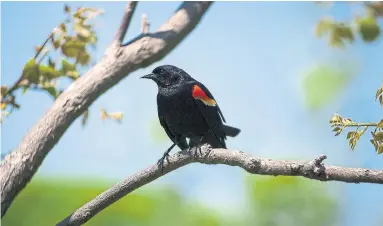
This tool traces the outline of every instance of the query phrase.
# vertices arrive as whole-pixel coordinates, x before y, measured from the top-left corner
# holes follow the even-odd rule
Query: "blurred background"
[[[170,64],[178,66],[206,85],[218,101],[228,123],[243,130],[239,136],[227,141],[229,149],[238,149],[256,156],[278,159],[311,160],[321,154],[327,154],[326,164],[383,170],[382,155],[377,155],[367,136],[360,139],[354,151],[351,152],[344,134],[336,138],[331,131],[329,120],[334,112],[363,122],[378,121],[383,112],[379,103],[374,101],[376,90],[382,85],[383,65],[383,45],[380,38],[369,44],[358,38],[341,48],[331,47],[327,38],[317,38],[315,28],[322,17],[329,16],[338,21],[351,21],[358,15],[364,15],[364,6],[356,3],[317,4],[313,2],[217,2],[212,5],[196,29],[173,51],[159,62],[133,73],[103,95],[90,107],[87,122],[83,125],[81,116],[73,123],[47,157],[31,182],[18,196],[2,221],[2,225],[53,225],[112,185],[156,162],[171,143],[158,123],[156,104],[157,87],[154,83],[138,79],[160,64]],[[90,220],[86,225],[249,225],[268,226],[281,225],[308,226],[338,225],[342,226],[383,225],[383,195],[381,186],[369,184],[348,184],[337,182],[323,183],[295,177],[272,177],[248,175],[241,169],[222,165],[212,166],[192,164],[175,171],[128,195]],[[26,63],[35,53],[35,46],[40,45],[53,29],[66,18],[63,2],[1,2],[1,63],[2,85],[14,85]],[[19,90],[15,93],[20,107],[2,122],[1,143],[2,156],[16,147],[26,133],[49,108],[53,102],[51,93]],[[78,70],[80,75],[100,59],[113,39],[122,17],[126,2],[71,2],[67,5],[74,10],[78,7],[90,7],[104,10],[104,14],[96,18],[94,29],[97,36],[95,47],[89,50],[91,62]],[[141,15],[146,14],[152,32],[166,21],[179,6],[179,2],[139,2],[125,41],[131,40],[140,33]],[[123,112],[123,122],[100,119],[100,109],[110,112]],[[71,83],[71,79],[61,79],[58,86],[65,88]]]

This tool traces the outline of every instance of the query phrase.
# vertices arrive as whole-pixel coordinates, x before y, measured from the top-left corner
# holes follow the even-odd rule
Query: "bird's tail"
[[[223,125],[223,129],[226,135],[232,137],[236,137],[241,131],[240,129],[233,127],[225,125]]]
[[[189,145],[191,147],[195,147],[195,146],[207,143],[213,148],[225,148],[226,150],[226,143],[224,139],[219,139],[214,133],[210,132],[208,133],[206,133],[202,138],[200,137],[194,137],[190,138]]]

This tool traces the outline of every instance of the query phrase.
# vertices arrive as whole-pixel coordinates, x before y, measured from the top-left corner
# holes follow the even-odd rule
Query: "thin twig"
[[[19,78],[8,90],[1,98],[1,103],[3,103],[6,96],[10,95],[18,88],[20,84],[23,80],[24,79],[22,73]],[[34,57],[34,59],[35,61],[40,54],[48,42],[53,36],[55,32],[55,28],[45,40],[40,48],[39,48]]]
[[[124,38],[129,26],[133,15],[136,7],[137,5],[137,1],[129,1],[126,6],[125,8],[125,12],[123,17],[119,28],[116,34],[116,35],[115,39],[117,40],[119,44],[121,44]]]
[[[252,174],[282,176],[300,176],[321,181],[338,181],[350,183],[372,183],[383,184],[383,171],[358,168],[349,168],[333,166],[325,166],[322,162],[327,158],[324,154],[311,161],[305,162],[300,162],[257,158],[240,151],[234,151],[223,149],[211,149],[209,146],[205,145],[200,148],[194,148],[188,152],[185,151],[177,153],[171,156],[165,161],[163,173],[161,173],[161,169],[157,164],[149,167],[131,176],[110,188],[77,210],[55,226],[70,226],[83,224],[93,217],[98,213],[131,192],[147,184],[168,173],[191,163],[196,162],[206,164],[223,164],[231,166],[237,166]]]
[[[362,123],[353,122],[349,123],[336,123],[332,125],[334,126],[338,126],[353,127],[361,127],[365,126],[370,127],[370,126],[375,127],[379,124],[377,123]]]

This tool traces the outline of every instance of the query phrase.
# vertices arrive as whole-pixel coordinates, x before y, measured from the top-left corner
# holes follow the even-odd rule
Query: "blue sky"
[[[328,124],[329,117],[336,112],[360,121],[376,121],[382,114],[382,108],[373,101],[375,92],[382,82],[383,68],[381,63],[383,48],[382,42],[367,46],[360,41],[344,50],[336,50],[327,46],[326,41],[315,37],[313,33],[314,25],[323,15],[330,15],[341,20],[350,20],[360,9],[352,4],[337,3],[333,8],[323,8],[313,3],[231,2],[220,2],[214,4],[195,31],[162,61],[133,73],[103,95],[92,105],[88,125],[83,129],[79,119],[70,127],[45,160],[38,172],[38,176],[89,177],[101,177],[114,183],[155,162],[171,142],[155,143],[150,134],[150,122],[156,118],[156,84],[137,79],[160,64],[172,64],[181,67],[208,87],[219,103],[228,123],[241,128],[243,132],[237,137],[228,141],[229,148],[242,150],[258,156],[270,158],[308,160],[320,154],[328,154],[326,163],[353,167],[365,167],[383,169],[382,156],[377,156],[366,137],[360,141],[355,152],[350,152],[345,137],[334,137]],[[41,2],[3,2],[1,14],[2,50],[1,72],[3,84],[12,84],[20,73],[25,63],[34,53],[33,46],[40,44],[55,26],[64,19],[63,3]],[[152,184],[169,184],[180,189],[184,194],[193,199],[197,199],[225,212],[232,205],[243,205],[243,182],[245,174],[242,170],[225,166],[205,166],[196,164],[185,167],[158,180]],[[329,104],[317,111],[307,111],[301,81],[312,67],[329,63],[341,67],[357,66],[356,76],[345,89]],[[377,224],[381,220],[382,212],[379,203],[383,202],[383,195],[378,185],[361,185],[329,183],[329,188],[342,204],[343,225],[359,226],[363,223]],[[6,152],[16,147],[28,130],[49,108],[53,101],[47,94],[32,91],[18,98],[22,107],[2,124],[2,151]],[[103,2],[89,2],[77,3],[71,2],[71,6],[87,6],[105,9],[105,15],[99,19],[98,33],[99,41],[94,57],[99,60],[113,38],[122,17],[124,2],[107,3]],[[140,15],[146,13],[153,29],[162,24],[178,6],[178,2],[142,2],[138,6],[126,38],[134,38],[140,31]],[[110,111],[123,111],[125,116],[123,124],[99,120],[99,108],[105,108]]]

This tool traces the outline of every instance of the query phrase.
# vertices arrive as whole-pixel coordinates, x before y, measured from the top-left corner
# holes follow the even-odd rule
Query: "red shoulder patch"
[[[212,106],[216,106],[216,101],[213,99],[207,96],[205,92],[197,85],[194,85],[193,88],[192,94],[193,98],[201,100],[205,105]]]

